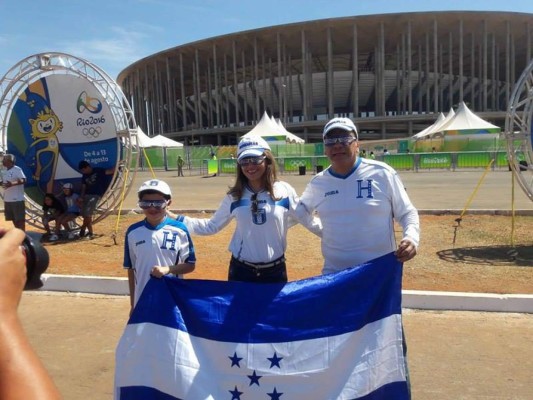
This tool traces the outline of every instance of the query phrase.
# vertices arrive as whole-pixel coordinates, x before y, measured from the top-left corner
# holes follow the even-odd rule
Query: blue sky
[[[144,57],[175,46],[215,36],[263,27],[317,19],[359,15],[402,12],[460,10],[507,11],[533,13],[533,0],[481,1],[429,0],[423,1],[397,0],[269,0],[264,2],[255,0],[205,0],[201,1],[169,0],[52,0],[48,2],[39,2],[35,0],[0,0],[0,77],[20,61],[29,56],[43,52],[63,52],[88,60],[102,69],[113,78],[130,64]]]

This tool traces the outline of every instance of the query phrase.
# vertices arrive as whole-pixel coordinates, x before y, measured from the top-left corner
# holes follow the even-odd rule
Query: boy
[[[167,183],[156,178],[143,183],[138,191],[139,206],[143,211],[145,219],[130,226],[126,232],[125,241],[124,268],[128,270],[128,278],[130,293],[130,315],[151,275],[158,278],[171,273],[179,277],[194,270],[196,261],[194,247],[187,229],[183,223],[167,217],[167,208],[171,203],[171,190]]]
[[[62,185],[63,193],[63,199],[66,205],[66,209],[65,213],[60,216],[56,221],[55,229],[54,234],[51,235],[49,239],[51,241],[56,241],[59,239],[60,231],[61,227],[63,226],[69,240],[76,238],[75,234],[70,229],[69,222],[76,220],[80,214],[79,199],[79,195],[73,191],[73,183],[66,183]]]

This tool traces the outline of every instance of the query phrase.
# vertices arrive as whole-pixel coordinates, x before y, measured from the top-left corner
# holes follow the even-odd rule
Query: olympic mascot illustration
[[[63,128],[63,124],[53,110],[46,105],[43,110],[39,111],[35,119],[28,119],[31,126],[31,136],[34,141],[31,143],[30,148],[35,148],[35,169],[33,175],[34,180],[46,186],[46,192],[53,192],[54,182],[59,155],[59,141],[57,135]]]

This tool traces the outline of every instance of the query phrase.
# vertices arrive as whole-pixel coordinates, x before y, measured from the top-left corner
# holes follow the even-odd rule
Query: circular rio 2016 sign
[[[46,193],[60,193],[62,185],[68,182],[74,185],[75,191],[79,190],[81,174],[78,170],[79,161],[86,160],[94,167],[113,168],[117,163],[120,142],[116,134],[117,129],[108,106],[93,85],[85,78],[68,75],[50,75],[30,83],[15,103],[8,123],[7,140],[9,152],[16,156],[17,165],[23,169],[27,179],[25,190],[27,195],[37,201]]]
[[[46,193],[61,194],[64,183],[72,183],[75,192],[80,192],[82,175],[78,168],[80,161],[86,160],[92,167],[115,171],[106,183],[107,189],[98,206],[94,218],[95,223],[109,214],[126,194],[135,174],[127,174],[132,155],[131,133],[135,131],[136,125],[131,109],[120,88],[107,74],[89,62],[63,53],[45,53],[32,56],[18,63],[0,80],[0,147],[5,152],[16,156],[16,165],[22,168],[26,177],[25,192],[27,221],[30,225],[39,226],[43,199]]]

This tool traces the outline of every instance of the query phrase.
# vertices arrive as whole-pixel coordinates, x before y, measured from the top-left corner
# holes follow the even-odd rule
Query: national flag
[[[115,400],[201,400],[205,399],[232,400],[265,399],[269,400],[332,399],[408,399],[404,354],[402,349],[401,304],[401,286],[402,266],[392,253],[365,264],[335,273],[283,284],[261,284],[172,278],[150,279],[126,327],[116,352]]]

